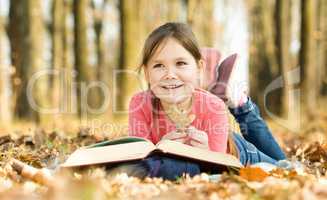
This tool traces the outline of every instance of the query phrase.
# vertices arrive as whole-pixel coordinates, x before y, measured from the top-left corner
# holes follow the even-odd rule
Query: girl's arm
[[[150,121],[144,116],[146,116],[144,112],[145,112],[144,105],[145,104],[144,99],[142,96],[134,96],[131,100],[129,104],[129,118],[128,131],[129,136],[135,136],[144,138],[148,139],[152,142],[151,132]]]
[[[228,115],[227,110],[224,103],[221,99],[215,99],[209,103],[210,106],[204,121],[204,130],[208,135],[208,142],[210,150],[220,152],[226,153],[227,149],[228,131]]]

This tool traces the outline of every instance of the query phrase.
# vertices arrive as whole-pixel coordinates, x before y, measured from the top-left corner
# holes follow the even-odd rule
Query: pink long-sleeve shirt
[[[226,153],[227,148],[228,130],[228,117],[226,108],[224,102],[219,98],[207,91],[202,89],[195,89],[193,96],[192,112],[197,118],[190,124],[199,130],[206,132],[208,136],[208,141],[210,150],[220,152]],[[153,93],[149,90],[137,93],[132,98],[129,105],[129,135],[147,138],[155,144],[160,141],[161,137],[170,132],[176,130],[176,126],[169,118],[166,114],[161,104],[159,104],[159,110],[154,120],[153,111],[152,100],[154,97]]]

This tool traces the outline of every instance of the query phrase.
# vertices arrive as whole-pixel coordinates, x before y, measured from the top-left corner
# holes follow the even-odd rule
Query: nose
[[[168,68],[167,66],[167,70],[165,78],[168,79],[174,79],[175,78],[176,80],[177,76],[177,75],[174,67],[169,66]]]

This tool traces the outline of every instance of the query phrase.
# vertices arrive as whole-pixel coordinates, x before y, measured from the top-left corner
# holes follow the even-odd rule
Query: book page
[[[69,157],[64,164],[60,165],[63,167],[70,167],[86,165],[106,163],[126,161],[140,159],[144,158],[152,151],[156,148],[155,145],[149,142],[145,141],[146,142],[136,142],[121,144],[105,146],[100,147],[88,148],[81,148],[77,150],[72,154]]]
[[[218,152],[214,152],[209,150],[202,149],[190,146],[190,145],[183,144],[179,142],[168,140],[165,140],[161,141],[156,145],[158,149],[165,153],[167,153],[175,155],[198,160],[212,163],[222,165],[240,168],[244,166],[240,163],[240,162],[236,157],[229,154],[222,153]]]

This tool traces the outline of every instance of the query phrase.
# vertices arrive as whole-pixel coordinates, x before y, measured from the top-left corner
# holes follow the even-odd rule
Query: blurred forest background
[[[260,107],[263,115],[287,126],[288,122],[297,122],[316,119],[325,108],[327,91],[327,39],[327,0],[321,0],[109,0],[0,0],[0,122],[3,126],[26,121],[56,126],[63,123],[70,126],[68,119],[103,118],[108,121],[125,120],[127,115],[126,111],[129,99],[136,91],[145,89],[146,85],[135,76],[136,69],[140,61],[141,49],[146,36],[155,28],[168,21],[178,21],[190,24],[199,40],[201,46],[215,47],[221,51],[224,57],[233,52],[240,53],[240,79],[249,82],[251,97]],[[120,73],[125,70],[132,70],[127,73]]]

